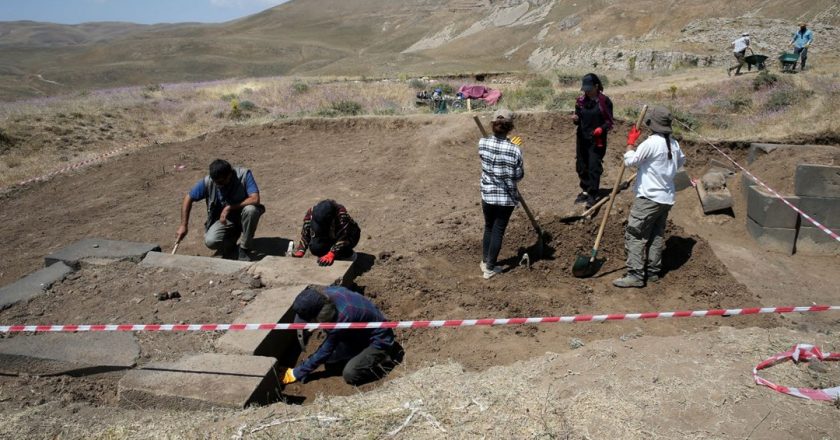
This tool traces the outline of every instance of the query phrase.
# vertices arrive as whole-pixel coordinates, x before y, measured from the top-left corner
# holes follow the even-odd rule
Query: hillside
[[[395,76],[399,74],[432,74],[460,72],[542,70],[558,68],[663,69],[684,66],[718,65],[729,62],[728,42],[745,29],[754,33],[758,49],[774,54],[780,52],[798,19],[811,21],[819,39],[813,50],[830,54],[840,35],[840,8],[834,0],[755,0],[688,2],[657,0],[603,0],[573,3],[556,0],[503,1],[447,0],[354,0],[339,2],[324,0],[294,0],[258,14],[219,25],[188,24],[152,26],[109,23],[66,26],[26,22],[0,24],[0,99],[47,95],[83,89],[167,82],[199,81],[231,77],[286,75],[338,75]]]

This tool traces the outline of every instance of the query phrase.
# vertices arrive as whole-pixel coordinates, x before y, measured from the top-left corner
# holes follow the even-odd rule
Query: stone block
[[[707,172],[717,172],[722,174],[727,178],[735,175],[736,171],[736,167],[727,161],[726,163],[715,159],[710,159],[708,166]]]
[[[840,198],[798,197],[798,201],[795,205],[808,215],[830,229],[837,231],[840,227]],[[815,226],[803,218],[801,222],[801,227],[806,228],[814,228]]]
[[[159,267],[175,269],[191,272],[223,274],[232,274],[249,267],[254,263],[248,262],[209,257],[182,255],[157,252],[149,252],[140,263],[140,266],[147,267]]]
[[[724,189],[726,188],[726,175],[722,172],[714,171],[716,172],[708,172],[702,176],[701,181],[707,191],[712,191]]]
[[[41,269],[40,269],[28,275],[9,285],[0,288],[0,309],[3,309],[15,303],[33,298],[41,294],[52,286],[54,283],[62,281],[68,274],[74,271],[73,268],[61,262]]]
[[[696,188],[704,214],[709,214],[732,208],[733,204],[731,194],[728,189],[725,188],[714,191],[706,191],[703,187],[702,181],[696,185]]]
[[[96,373],[119,369],[125,369],[133,367],[141,351],[134,334],[126,332],[91,333],[80,332],[78,333],[39,333],[31,335],[23,334],[10,338],[0,340],[0,374],[17,374],[44,375]]]
[[[328,285],[348,285],[356,275],[355,270],[355,261],[336,260],[332,266],[319,266],[315,257],[297,258],[268,256],[252,265],[249,272],[260,277],[266,285],[272,287],[301,285],[305,284]]]
[[[751,236],[764,248],[789,254],[792,254],[794,250],[794,243],[796,236],[796,229],[763,227],[747,216],[746,223],[747,229]]]
[[[283,358],[291,346],[298,346],[296,331],[228,331],[216,341],[215,345],[218,350],[225,353],[264,356]],[[257,296],[233,321],[237,323],[292,323],[294,318],[294,312],[290,309],[296,296],[308,286],[306,284],[263,290]]]
[[[833,166],[813,164],[800,164],[796,166],[795,179],[795,194],[799,196],[809,197],[832,198],[838,198],[838,203],[840,203],[840,166]]]
[[[680,168],[675,176],[674,183],[675,183],[676,191],[681,191],[692,186],[691,183],[690,178],[688,174],[684,168]]]
[[[214,354],[199,354],[187,356],[175,362],[162,362],[149,364],[129,372],[118,382],[118,401],[121,406],[129,408],[156,408],[186,410],[204,410],[220,407],[241,409],[252,403],[266,404],[275,401],[279,393],[279,386],[283,371],[276,371],[276,360],[270,357]]]
[[[45,257],[45,265],[49,266],[58,262],[62,262],[72,267],[78,268],[81,260],[94,259],[100,262],[104,259],[113,260],[127,260],[138,262],[150,251],[160,251],[160,247],[156,244],[129,242],[92,238],[79,241],[65,247]]]
[[[781,200],[757,185],[748,186],[747,193],[747,215],[760,226],[771,228],[781,228],[794,229],[796,226],[798,214],[788,206],[784,204]],[[796,206],[799,201],[799,198],[794,196],[785,198]]]
[[[840,255],[840,242],[839,242],[818,228],[813,227],[811,228],[800,228],[796,246],[796,252],[808,255]]]

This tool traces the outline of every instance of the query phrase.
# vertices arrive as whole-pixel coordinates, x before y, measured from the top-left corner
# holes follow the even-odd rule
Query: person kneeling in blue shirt
[[[326,338],[316,352],[295,368],[287,370],[282,380],[283,385],[306,380],[309,375],[322,364],[329,373],[340,371],[346,383],[356,386],[362,385],[382,378],[403,360],[404,352],[401,346],[395,339],[393,330],[389,328],[375,328],[371,329],[343,329],[325,330]],[[360,294],[339,286],[324,287],[318,286],[310,286],[297,295],[291,308],[296,313],[295,322],[382,322],[387,320],[382,313],[371,301]]]

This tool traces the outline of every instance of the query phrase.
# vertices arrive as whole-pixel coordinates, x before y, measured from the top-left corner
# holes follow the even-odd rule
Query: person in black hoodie
[[[580,180],[581,193],[577,196],[575,203],[585,203],[587,208],[595,204],[599,196],[601,176],[603,172],[602,162],[606,151],[608,132],[613,128],[613,103],[603,92],[603,85],[598,76],[593,73],[589,73],[583,77],[581,90],[583,94],[577,99],[573,119],[574,124],[577,125],[576,148],[576,170]]]

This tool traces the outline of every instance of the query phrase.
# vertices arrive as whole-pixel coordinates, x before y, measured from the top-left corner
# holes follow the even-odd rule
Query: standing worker
[[[300,240],[292,256],[301,259],[305,254],[306,250],[310,249],[313,255],[320,257],[318,263],[322,266],[331,266],[336,259],[347,259],[353,256],[355,246],[359,243],[361,231],[358,225],[349,215],[345,207],[332,200],[322,200],[307,211],[304,218]]]
[[[624,156],[625,166],[638,168],[634,191],[636,195],[630,213],[625,233],[625,244],[628,271],[623,277],[613,281],[613,285],[623,288],[634,287],[644,287],[647,282],[655,282],[659,280],[662,267],[662,255],[665,243],[664,234],[668,213],[675,201],[675,188],[674,179],[678,169],[684,165],[685,157],[676,140],[671,139],[672,129],[672,119],[669,109],[657,105],[647,115],[644,123],[654,133],[640,144],[637,150],[634,145],[642,132],[634,127],[628,135],[626,152]]]
[[[576,169],[580,182],[581,193],[577,196],[575,203],[585,203],[587,209],[593,206],[599,197],[600,187],[600,181],[603,171],[603,160],[607,146],[607,135],[613,126],[613,102],[603,93],[604,87],[598,76],[593,73],[589,73],[583,77],[581,90],[585,93],[576,99],[573,121],[577,126],[576,149]]]
[[[369,329],[341,329],[325,330],[326,338],[316,352],[295,368],[287,370],[282,381],[284,385],[303,380],[319,366],[324,365],[328,373],[341,373],[346,383],[356,386],[365,384],[383,377],[402,361],[404,356],[403,348],[395,339],[393,330],[389,328],[373,328]],[[292,309],[296,315],[294,321],[298,323],[327,322],[333,323],[364,322],[382,322],[387,321],[381,311],[367,298],[346,288],[338,286],[325,287],[316,286],[306,288],[293,300]]]
[[[503,271],[497,264],[497,259],[500,252],[506,227],[519,198],[517,183],[525,176],[521,149],[506,137],[514,128],[513,122],[514,116],[509,110],[501,109],[494,113],[491,123],[493,135],[479,140],[478,150],[482,169],[480,181],[480,189],[482,201],[482,209],[485,222],[483,238],[481,270],[484,279],[489,279]]]
[[[728,68],[727,74],[731,76],[733,70],[735,70],[735,75],[741,75],[740,70],[746,63],[745,58],[747,49],[752,50],[750,47],[750,34],[746,32],[742,33],[741,37],[735,40],[730,44],[733,49],[733,54],[736,59],[737,64]]]
[[[265,209],[260,203],[260,193],[251,171],[242,167],[232,167],[230,163],[221,159],[216,159],[209,165],[209,174],[197,182],[183,200],[181,211],[181,223],[177,231],[177,242],[181,242],[187,234],[192,203],[204,199],[207,205],[207,217],[205,223],[205,245],[210,249],[220,251],[224,258],[237,258],[243,261],[251,261],[255,259],[252,249],[253,240],[259,220]],[[236,243],[241,234],[241,239],[237,248]]]
[[[806,69],[806,65],[808,50],[809,47],[813,41],[813,32],[807,28],[807,23],[803,22],[799,22],[800,29],[794,33],[792,39],[789,45],[794,47],[794,54],[798,55],[801,61],[800,66],[800,70],[803,71]]]

